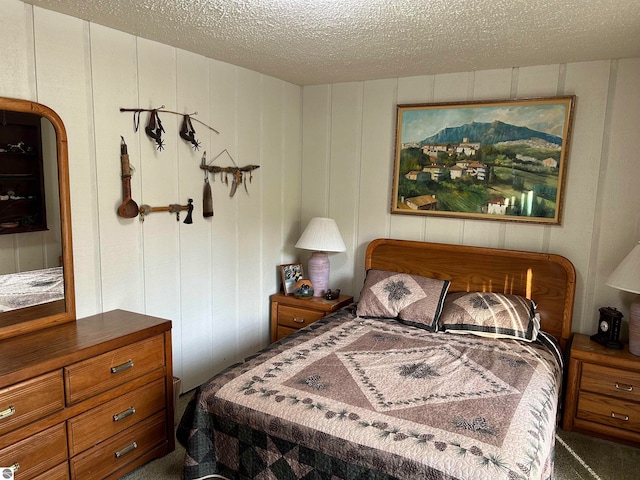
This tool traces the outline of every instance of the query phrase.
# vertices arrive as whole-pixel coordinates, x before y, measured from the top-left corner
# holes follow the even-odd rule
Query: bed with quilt
[[[576,271],[567,259],[557,255],[378,238],[369,244],[365,258],[366,276],[358,302],[316,322],[217,375],[197,390],[179,424],[178,439],[185,447],[184,478],[275,479],[552,479],[556,424],[562,383],[562,352],[570,335]]]

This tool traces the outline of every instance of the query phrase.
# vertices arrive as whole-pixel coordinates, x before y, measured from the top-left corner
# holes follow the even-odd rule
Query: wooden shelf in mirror
[[[26,100],[0,97],[0,150],[0,196],[0,241],[3,248],[12,245],[16,248],[21,243],[22,235],[41,235],[43,244],[49,245],[56,244],[44,256],[41,273],[52,267],[62,270],[62,297],[31,304],[22,304],[21,299],[3,304],[3,300],[11,299],[0,291],[0,339],[12,337],[66,322],[75,321],[75,297],[73,269],[67,135],[63,122],[56,112],[44,105]],[[25,274],[20,269],[20,263],[17,259],[13,265],[0,265],[0,283],[11,285],[14,280],[11,276]],[[2,207],[11,205],[12,213],[3,216]],[[6,199],[7,189],[12,190],[18,198]],[[23,142],[21,147],[10,147]],[[20,257],[19,252],[14,252],[16,258]]]
[[[0,119],[0,235],[45,230],[47,227],[45,201],[45,188],[42,153],[41,117],[35,114],[9,111],[3,110]]]

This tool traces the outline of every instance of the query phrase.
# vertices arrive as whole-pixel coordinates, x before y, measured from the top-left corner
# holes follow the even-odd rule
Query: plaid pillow
[[[435,331],[450,281],[430,278],[420,276],[380,270],[369,270],[357,304],[357,315],[363,317],[386,318],[397,319],[406,324],[431,331]]]
[[[528,341],[532,341],[536,339],[540,326],[539,318],[535,311],[536,306],[533,301],[521,296],[487,292],[456,292],[448,295],[444,303],[444,307],[439,322],[439,329],[451,333],[466,333],[495,338],[512,338]]]

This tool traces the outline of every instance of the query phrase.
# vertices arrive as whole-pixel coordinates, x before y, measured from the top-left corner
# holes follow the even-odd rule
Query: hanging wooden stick
[[[134,112],[134,130],[137,132],[139,125],[139,116],[141,112],[150,112],[154,111],[162,113],[168,113],[183,116],[186,114],[168,110],[166,110],[164,104],[162,106],[156,109],[129,108],[125,108],[121,107],[120,110],[122,112]],[[196,118],[191,118],[191,120],[195,121],[201,124],[217,134],[221,133],[220,132],[203,122]],[[191,117],[195,116],[199,113],[196,111],[192,113],[187,115]]]
[[[249,175],[249,182],[252,182],[252,171],[260,167],[257,165],[249,165],[242,167],[238,167],[232,156],[229,153],[227,149],[225,149],[210,161],[212,162],[218,158],[225,153],[230,158],[234,165],[233,167],[220,167],[207,164],[203,162],[200,166],[201,169],[214,173],[220,173],[221,181],[228,185],[228,175],[232,174],[232,184],[229,196],[233,198],[239,185],[244,182],[246,192],[248,195],[247,183],[243,176],[248,173]]]

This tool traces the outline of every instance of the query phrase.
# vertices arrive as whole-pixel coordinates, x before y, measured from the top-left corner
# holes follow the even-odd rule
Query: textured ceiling
[[[640,0],[136,0],[24,0],[25,2],[237,65],[300,85],[318,84],[441,73],[631,57],[640,57]]]

